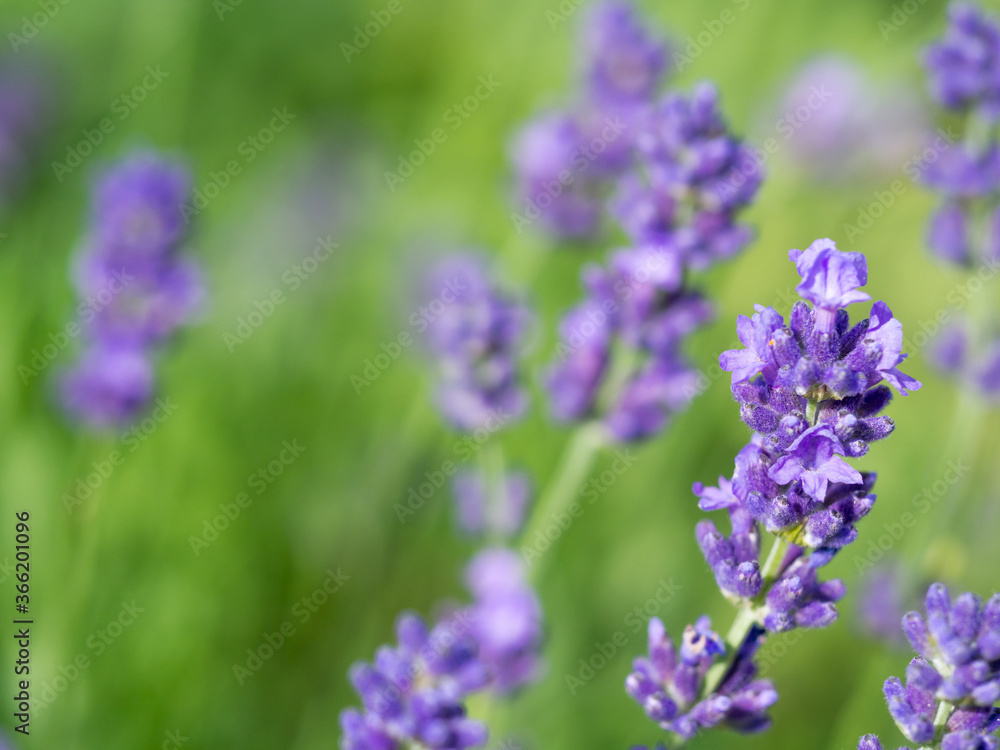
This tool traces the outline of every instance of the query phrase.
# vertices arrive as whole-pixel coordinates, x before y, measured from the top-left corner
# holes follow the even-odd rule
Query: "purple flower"
[[[894,564],[881,566],[870,571],[864,579],[859,593],[858,618],[861,628],[869,636],[894,645],[905,644],[905,640],[899,626],[906,609],[906,602],[909,598],[910,585],[901,565]]]
[[[340,714],[343,736],[342,747],[346,750],[403,750],[415,744],[430,748],[462,750],[483,745],[488,738],[485,725],[467,717],[463,701],[470,693],[484,688],[489,683],[489,675],[476,656],[475,639],[470,635],[471,623],[467,617],[458,616],[444,620],[430,632],[417,615],[404,614],[396,622],[398,646],[380,648],[373,664],[358,662],[350,669],[350,679],[364,706],[364,713],[349,708]]]
[[[711,308],[699,295],[686,289],[676,256],[646,246],[615,252],[607,268],[585,267],[583,275],[589,293],[587,301],[571,310],[561,323],[557,362],[549,371],[546,382],[554,416],[564,422],[596,417],[603,419],[611,434],[619,441],[633,441],[647,438],[662,430],[673,414],[683,409],[698,391],[698,377],[680,351],[685,338],[711,318]],[[605,393],[613,351],[634,360],[628,372],[623,374],[612,395]]]
[[[769,472],[770,478],[782,485],[800,481],[806,494],[820,502],[825,500],[829,482],[858,485],[862,480],[861,474],[842,459],[844,448],[830,426],[826,424],[819,424],[802,433],[788,448],[786,453],[774,463]]]
[[[908,390],[918,390],[921,386],[920,382],[898,370],[897,366],[905,360],[906,354],[901,354],[902,340],[902,323],[892,316],[892,312],[884,302],[878,301],[873,305],[870,315],[868,327],[864,342],[869,345],[874,344],[881,353],[875,368],[878,373],[903,396],[908,395]]]
[[[964,325],[957,323],[943,328],[938,337],[928,351],[928,356],[931,361],[938,369],[947,374],[957,374],[961,372],[967,361],[969,347],[968,334]]]
[[[998,742],[994,735],[1000,727],[1000,711],[994,705],[1000,697],[1000,595],[995,595],[986,603],[973,593],[964,593],[953,600],[943,583],[930,585],[925,601],[926,617],[914,611],[906,614],[902,622],[903,631],[918,654],[907,667],[905,684],[895,676],[886,680],[883,689],[890,713],[902,733],[911,741],[922,744],[935,743],[939,736],[941,750],[997,750]],[[864,737],[859,747],[868,750],[882,747],[872,735]],[[945,718],[943,737],[937,732],[941,715]]]
[[[613,0],[605,0],[594,5],[589,11],[585,20],[581,42],[588,96],[591,101],[605,107],[635,106],[648,102],[658,89],[666,69],[665,50],[663,43],[651,37],[630,3]]]
[[[960,265],[968,265],[971,261],[971,256],[968,233],[967,217],[963,208],[959,203],[952,201],[946,201],[938,209],[932,217],[928,230],[927,242],[932,251],[943,260]]]
[[[50,85],[38,71],[7,63],[0,72],[0,208],[6,208],[23,186],[35,161],[42,136],[48,131],[52,113]]]
[[[869,294],[857,290],[867,283],[867,264],[864,254],[838,251],[833,240],[820,239],[813,242],[806,251],[794,250],[789,251],[789,260],[794,261],[802,281],[795,287],[800,296],[814,304],[816,312],[816,327],[823,332],[830,332],[834,327],[837,309],[852,303],[870,300]]]
[[[559,326],[560,343],[557,349],[559,361],[549,369],[545,382],[553,415],[558,421],[574,421],[586,418],[593,413],[600,388],[603,382],[609,361],[611,344],[614,331],[609,315],[598,301],[588,300],[568,312]]]
[[[61,393],[64,406],[70,414],[96,427],[108,427],[127,422],[144,409],[151,399],[154,386],[154,374],[152,364],[146,352],[134,347],[98,343],[87,348],[78,362],[62,378]]]
[[[925,60],[932,93],[943,106],[953,109],[976,107],[988,115],[997,116],[1000,103],[1000,32],[993,18],[971,3],[955,2],[949,9],[950,24],[943,39],[928,48]]]
[[[713,262],[734,255],[750,241],[752,234],[748,228],[735,223],[737,214],[754,199],[763,175],[750,149],[729,133],[719,110],[717,92],[711,85],[701,84],[690,97],[673,94],[666,97],[637,125],[636,146],[641,172],[630,174],[622,180],[613,208],[623,227],[637,243],[656,245],[677,254],[688,267],[705,268]]]
[[[99,427],[114,422],[127,422],[139,414],[151,395],[152,374],[148,362],[156,347],[166,342],[177,329],[192,320],[202,307],[204,291],[200,266],[180,253],[188,232],[181,209],[191,190],[187,169],[153,152],[139,152],[106,169],[95,182],[91,226],[75,261],[73,279],[88,314],[84,329],[85,349],[80,363],[64,385],[63,393],[67,409]]]
[[[561,238],[589,238],[598,231],[601,209],[600,184],[593,171],[585,168],[589,163],[583,153],[585,138],[578,120],[570,114],[553,112],[541,116],[526,125],[516,138],[512,150],[512,159],[517,177],[517,188],[524,213],[513,215],[517,231],[538,220],[549,231]]]
[[[773,350],[775,343],[773,336],[784,324],[783,317],[772,308],[755,305],[757,311],[751,319],[743,315],[738,316],[737,325],[737,335],[746,348],[742,350],[729,350],[722,353],[719,358],[720,367],[726,371],[732,371],[732,385],[750,380],[769,367],[776,372],[778,366]]]
[[[755,431],[768,435],[784,425],[790,441],[802,430],[784,417],[794,417],[804,406],[797,397],[812,398],[825,403],[831,396],[838,401],[861,394],[884,379],[902,394],[919,388],[921,383],[897,370],[903,360],[901,324],[882,301],[874,304],[869,320],[851,327],[847,313],[838,305],[869,298],[856,287],[867,277],[865,258],[857,253],[840,253],[830,240],[818,240],[804,253],[790,252],[804,281],[796,288],[816,304],[812,310],[802,301],[795,304],[787,327],[782,316],[770,308],[757,307],[758,312],[751,320],[740,315],[736,331],[747,349],[725,351],[720,357],[720,367],[733,373],[733,393],[744,406],[743,417]]]
[[[729,671],[716,690],[706,697],[700,698],[708,670],[726,652],[722,639],[712,631],[707,617],[700,618],[695,626],[687,626],[679,650],[675,648],[660,619],[653,616],[648,624],[648,657],[637,658],[625,684],[627,693],[641,706],[650,719],[684,739],[690,739],[701,729],[722,726],[744,733],[761,732],[771,724],[767,711],[777,700],[777,693],[769,680],[757,679],[753,656],[760,642],[761,631],[754,631],[736,656]]]
[[[479,471],[462,471],[453,478],[453,489],[457,502],[459,524],[464,532],[471,535],[499,535],[505,537],[513,536],[521,527],[531,496],[531,483],[526,473],[508,473],[502,480],[502,486],[488,486],[487,478]]]
[[[491,676],[491,688],[503,694],[537,680],[541,667],[539,654],[542,638],[542,613],[536,594],[526,583],[523,563],[519,555],[510,549],[487,549],[478,553],[468,566],[467,583],[474,596],[474,602],[469,609],[473,635],[477,643],[479,658]]]
[[[526,396],[518,375],[517,361],[529,320],[527,309],[499,291],[489,278],[481,262],[473,256],[456,255],[437,265],[428,276],[425,304],[441,311],[432,318],[427,330],[428,344],[438,361],[440,376],[437,392],[439,406],[445,417],[458,429],[469,432],[491,425],[503,425],[520,416],[526,407]]]
[[[980,358],[974,377],[975,383],[986,396],[993,398],[1000,396],[1000,338],[991,342],[986,351]]]
[[[985,148],[977,149],[969,144],[958,144],[940,152],[937,159],[924,167],[922,177],[924,184],[940,192],[950,199],[974,199],[997,192],[1000,188],[1000,147],[995,143],[990,143]]]

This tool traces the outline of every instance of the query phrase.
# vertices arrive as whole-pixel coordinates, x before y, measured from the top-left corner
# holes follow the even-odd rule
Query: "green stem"
[[[706,697],[715,691],[731,668],[733,663],[755,624],[759,624],[759,608],[750,606],[739,610],[725,638],[729,657],[726,661],[715,664],[711,667],[706,675],[702,697]],[[761,590],[755,601],[759,603],[763,602],[767,594],[777,577],[781,563],[789,546],[789,542],[780,537],[776,537],[761,572],[763,583]]]
[[[939,705],[934,719],[935,737],[935,744],[940,740],[944,733],[948,720],[951,716],[954,710],[954,705],[947,701],[942,701]]]
[[[508,507],[508,503],[505,464],[503,449],[499,441],[491,441],[481,453],[481,460],[483,473],[485,494],[484,524],[488,541],[492,544],[500,544],[501,538],[499,527],[504,514]]]
[[[599,450],[605,443],[603,426],[596,422],[588,422],[578,428],[568,443],[553,478],[535,506],[517,546],[528,544],[539,533],[555,514],[564,509],[576,494],[592,464]],[[537,578],[540,565],[537,561],[531,568],[532,577]]]

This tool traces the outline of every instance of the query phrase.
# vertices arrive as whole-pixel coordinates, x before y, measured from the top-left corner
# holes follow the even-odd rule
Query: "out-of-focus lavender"
[[[0,210],[6,209],[23,186],[30,173],[41,142],[48,128],[53,108],[52,93],[49,82],[41,72],[21,66],[5,63],[0,65]]]
[[[995,705],[1000,698],[1000,595],[995,595],[985,602],[970,591],[953,599],[946,586],[937,582],[928,589],[925,601],[925,615],[912,610],[902,618],[902,629],[917,655],[906,668],[905,683],[893,676],[885,681],[883,691],[890,715],[906,738],[922,747],[932,746],[944,750],[996,750],[999,744],[996,733],[1000,726],[1000,712]],[[875,735],[865,735],[858,745],[859,750],[882,750],[883,746]]]
[[[536,222],[553,235],[565,239],[594,239],[601,227],[604,202],[618,176],[632,164],[637,125],[662,84],[668,68],[666,44],[648,31],[630,3],[619,0],[604,0],[593,5],[584,16],[579,40],[581,73],[572,102],[567,108],[547,111],[525,125],[512,144],[512,156],[518,195],[513,221],[518,231]]]
[[[523,563],[515,551],[493,547],[479,553],[468,565],[466,580],[474,600],[469,606],[451,611],[430,629],[418,616],[408,612],[400,616],[396,626],[398,646],[381,646],[372,663],[357,662],[350,670],[350,680],[361,698],[363,710],[348,708],[340,714],[344,750],[402,750],[415,747],[457,750],[485,745],[488,737],[487,726],[467,716],[465,702],[471,696],[484,690],[505,695],[539,678],[541,671],[542,616],[537,597],[525,581]]]
[[[518,363],[530,318],[527,308],[501,291],[491,278],[482,259],[472,254],[456,254],[436,264],[427,275],[424,286],[421,323],[426,330],[428,346],[436,359],[438,372],[437,401],[443,415],[457,429],[467,432],[486,429],[492,432],[520,417],[527,406],[527,395],[519,376]]]
[[[881,179],[900,175],[908,159],[921,151],[928,131],[927,118],[916,93],[900,80],[877,84],[859,62],[843,55],[827,54],[807,60],[789,81],[776,107],[769,108],[766,119],[762,116],[762,133],[756,137],[762,143],[772,138],[778,152],[784,152],[800,171],[817,180]]]
[[[860,583],[858,593],[857,618],[858,626],[868,637],[894,645],[904,645],[905,639],[899,626],[905,612],[912,608],[919,600],[919,594],[912,590],[912,583],[907,576],[905,570],[897,563],[880,565],[867,573]]]
[[[605,268],[590,265],[582,271],[587,298],[568,312],[561,324],[556,363],[549,370],[546,383],[553,415],[562,422],[600,419],[617,441],[633,441],[653,436],[699,392],[699,376],[682,352],[687,337],[713,317],[711,304],[689,286],[689,270],[702,269],[741,250],[754,235],[750,228],[737,222],[739,213],[752,201],[761,182],[761,171],[753,166],[749,149],[728,131],[719,110],[716,92],[710,85],[700,85],[689,98],[671,93],[647,112],[636,132],[636,166],[622,177],[612,210],[635,245],[615,253]]]
[[[942,38],[928,47],[924,59],[931,96],[944,108],[960,114],[964,121],[963,137],[923,171],[924,182],[942,198],[929,224],[927,240],[932,253],[942,262],[969,270],[988,266],[1000,258],[1000,142],[995,131],[1000,110],[1000,22],[974,4],[958,2],[950,5],[948,26]],[[976,300],[969,318],[957,317],[935,339],[928,354],[938,370],[959,380],[963,385],[991,398],[1000,397],[1000,338],[996,331],[996,310],[987,312],[983,299]]]
[[[189,231],[181,211],[192,187],[187,168],[154,152],[138,152],[105,169],[94,184],[90,226],[74,260],[73,279],[77,294],[88,303],[80,322],[86,346],[78,363],[62,377],[63,402],[70,414],[95,427],[126,423],[141,413],[154,393],[152,358],[180,326],[190,322],[200,308],[204,295],[200,267],[181,252]]]
[[[961,319],[945,327],[932,342],[928,350],[929,359],[939,371],[956,379],[965,387],[973,389],[989,400],[1000,400],[1000,336],[977,335],[967,320]]]
[[[887,382],[903,394],[920,388],[920,383],[900,372],[902,327],[883,302],[874,303],[869,318],[851,326],[846,306],[871,299],[861,288],[867,283],[867,260],[862,254],[840,252],[829,239],[820,239],[805,250],[788,253],[802,279],[795,289],[803,299],[794,304],[788,326],[777,311],[757,304],[754,317],[739,316],[736,330],[744,349],[722,352],[718,364],[732,375],[732,393],[741,406],[741,418],[755,432],[749,444],[737,454],[732,477],[720,477],[717,487],[692,486],[702,511],[727,511],[732,532],[726,537],[711,520],[700,521],[695,530],[697,541],[723,595],[741,611],[723,642],[704,617],[688,627],[677,650],[658,620],[650,620],[648,658],[637,659],[625,687],[653,721],[686,741],[702,729],[723,726],[742,732],[763,731],[771,723],[767,712],[779,696],[770,681],[758,679],[754,655],[769,633],[831,626],[839,616],[836,603],[847,594],[842,580],[820,580],[820,569],[858,536],[857,524],[874,506],[874,473],[861,473],[844,459],[865,455],[870,442],[889,436],[893,422],[880,414],[892,397]],[[762,529],[777,537],[762,563]]]
[[[483,471],[470,470],[457,473],[453,481],[453,491],[456,499],[458,520],[461,529],[466,535],[505,539],[513,537],[522,526],[532,493],[531,483],[527,474],[522,472],[507,472],[503,478],[488,477]]]

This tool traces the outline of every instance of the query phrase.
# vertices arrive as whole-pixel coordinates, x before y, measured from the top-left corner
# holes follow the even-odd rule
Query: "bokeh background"
[[[391,638],[393,619],[405,607],[427,614],[442,599],[463,596],[460,569],[474,547],[455,536],[451,495],[444,488],[403,524],[392,507],[453,453],[455,438],[430,403],[430,371],[415,344],[358,394],[349,380],[410,324],[412,282],[428,252],[471,246],[493,254],[503,277],[538,310],[527,369],[534,376],[552,356],[557,315],[578,297],[580,265],[602,258],[619,237],[591,247],[563,246],[511,226],[510,138],[528,116],[570,98],[575,72],[575,26],[583,9],[553,0],[400,0],[403,10],[348,61],[341,48],[385,1],[67,0],[66,4],[7,0],[0,7],[0,31],[23,33],[24,18],[44,11],[48,20],[16,53],[8,36],[2,62],[38,66],[51,83],[51,106],[30,177],[0,217],[0,507],[0,560],[13,560],[14,510],[32,514],[32,683],[35,696],[54,695],[16,746],[75,749],[172,747],[209,748],[329,748],[339,740],[338,712],[356,701],[345,677],[348,666]],[[495,715],[496,740],[533,748],[623,747],[656,741],[659,733],[621,689],[632,658],[646,647],[628,614],[656,612],[673,632],[704,611],[725,629],[730,617],[692,538],[699,512],[689,486],[731,471],[733,456],[747,439],[724,378],[717,378],[664,435],[636,449],[636,461],[554,545],[540,590],[547,621],[547,676]],[[211,300],[202,320],[183,334],[160,361],[160,393],[178,407],[132,448],[119,435],[87,432],[64,419],[53,397],[52,378],[74,358],[72,346],[26,384],[17,372],[72,316],[75,302],[66,267],[86,223],[88,185],[96,168],[138,146],[153,146],[189,159],[202,188],[273,115],[284,107],[295,119],[200,212],[189,249],[206,267]],[[759,237],[741,257],[698,278],[720,309],[716,322],[692,341],[691,355],[705,368],[733,341],[735,316],[759,302],[789,309],[779,296],[797,281],[786,252],[824,236],[868,255],[872,297],[887,299],[910,334],[951,304],[946,297],[966,277],[928,257],[922,236],[934,198],[903,174],[907,117],[869,132],[893,157],[832,179],[807,167],[785,146],[767,164],[768,179],[748,216]],[[679,89],[705,78],[717,81],[732,128],[759,142],[775,134],[784,89],[802,65],[822,52],[848,55],[881,92],[912,92],[919,109],[926,105],[918,51],[944,27],[944,4],[927,0],[891,32],[880,26],[900,4],[885,0],[704,2],[639,4],[650,20],[682,46],[728,7],[737,18],[672,79]],[[998,584],[998,416],[930,367],[922,350],[912,346],[908,369],[925,388],[891,406],[897,433],[862,461],[880,474],[877,506],[861,530],[861,553],[957,460],[972,467],[892,548],[915,581],[938,577],[988,596]],[[749,739],[718,732],[697,739],[697,748],[850,748],[866,730],[897,738],[879,694],[884,676],[903,673],[907,654],[859,630],[853,594],[837,626],[773,647],[769,673],[781,691],[770,733]],[[550,421],[536,387],[532,416],[502,436],[506,456],[544,484],[568,436]],[[231,348],[223,338],[327,235],[340,246],[245,342]],[[473,92],[481,75],[501,84],[404,183],[390,189],[383,175],[442,123],[449,108]],[[306,448],[209,546],[195,554],[190,541],[279,454],[286,439]],[[58,178],[52,165],[108,115],[116,127],[78,168]],[[289,619],[296,633],[241,686],[232,669]],[[126,460],[71,514],[61,499],[116,448]],[[896,178],[907,188],[873,225],[851,243],[844,228]],[[349,580],[303,624],[293,608],[338,568]],[[573,692],[566,682],[618,630],[629,642]],[[116,99],[141,82],[149,65],[168,74],[123,120],[113,113]],[[856,593],[864,583],[851,549],[830,567]],[[5,686],[13,690],[11,638],[0,638]],[[130,626],[107,629],[133,601],[142,611]],[[668,604],[649,607],[663,580],[678,587]],[[13,578],[3,572],[2,601],[13,601]],[[69,666],[82,653],[90,665],[74,674]],[[996,281],[979,298],[996,304]],[[609,453],[595,464],[593,478],[611,463]]]

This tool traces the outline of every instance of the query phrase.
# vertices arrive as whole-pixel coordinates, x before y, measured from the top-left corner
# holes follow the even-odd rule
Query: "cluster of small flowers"
[[[529,123],[516,137],[512,152],[519,193],[525,205],[523,216],[514,214],[517,227],[539,220],[548,231],[561,238],[592,239],[601,225],[603,202],[616,177],[631,164],[636,122],[660,86],[667,69],[665,45],[649,35],[629,3],[616,0],[605,0],[591,8],[584,22],[581,44],[584,70],[582,100],[567,111],[549,111]]]
[[[642,706],[648,717],[685,740],[692,738],[700,729],[724,725],[734,730],[746,733],[764,731],[771,723],[766,710],[777,701],[778,695],[770,681],[755,678],[757,669],[752,659],[761,641],[762,630],[754,629],[727,670],[720,684],[706,696],[704,692],[709,671],[727,651],[723,640],[712,630],[710,620],[704,616],[685,629],[678,652],[658,617],[650,618],[648,629],[648,657],[637,658],[626,681],[626,692]]]
[[[760,183],[759,169],[748,177],[739,170],[745,147],[728,133],[718,111],[715,91],[702,85],[691,99],[671,95],[645,119],[649,126],[639,134],[636,145],[641,167],[623,177],[613,208],[635,245],[614,254],[605,270],[591,265],[582,271],[588,299],[568,312],[560,327],[559,361],[550,369],[547,385],[555,417],[563,422],[601,417],[616,440],[627,441],[648,438],[661,430],[672,414],[684,407],[698,392],[699,377],[681,353],[685,338],[711,318],[712,306],[686,283],[689,270],[705,268],[712,261],[731,256],[749,242],[751,231],[734,223],[735,212],[750,202]],[[617,373],[615,357],[626,366]]]
[[[960,320],[944,328],[928,352],[930,358],[940,371],[956,378],[990,399],[1000,398],[1000,338],[996,338],[982,345],[975,341],[976,334],[966,320]]]
[[[1000,711],[994,706],[1000,698],[1000,595],[995,595],[984,605],[979,597],[971,593],[960,594],[953,602],[948,589],[938,582],[929,588],[926,598],[926,618],[914,611],[905,615],[902,624],[904,633],[918,654],[907,667],[905,686],[896,676],[886,680],[883,690],[891,716],[907,739],[924,747],[932,746],[941,750],[996,750],[1000,744],[995,734],[1000,727]],[[882,744],[875,735],[867,735],[859,741],[858,750],[882,750]]]
[[[96,182],[90,230],[76,258],[73,281],[83,302],[80,307],[86,348],[77,364],[64,377],[61,390],[67,410],[90,425],[102,427],[130,421],[147,405],[154,391],[153,353],[180,327],[195,315],[203,296],[201,273],[197,264],[180,253],[188,232],[180,210],[192,190],[187,169],[154,153],[138,153],[111,167]]]
[[[875,498],[869,493],[876,477],[859,473],[843,459],[865,455],[871,442],[887,437],[895,427],[892,419],[879,415],[893,397],[887,383],[904,395],[921,384],[897,369],[902,360],[902,325],[881,300],[873,305],[869,317],[852,326],[845,305],[871,299],[858,288],[867,282],[867,265],[863,254],[839,252],[832,241],[825,239],[814,242],[805,252],[794,250],[789,253],[802,279],[796,291],[814,307],[800,301],[793,306],[788,325],[775,309],[760,307],[752,319],[741,316],[736,330],[746,349],[724,352],[719,365],[732,373],[732,392],[741,407],[741,417],[756,435],[738,455],[733,479],[708,490],[696,485],[703,510],[744,506],[769,532],[785,536],[791,543],[813,549],[809,564],[818,568],[858,535],[854,524],[870,511]]]
[[[41,139],[40,135],[47,130],[47,122],[52,109],[47,84],[38,72],[7,64],[0,72],[0,209],[7,207],[26,180]]]
[[[488,735],[486,726],[468,717],[464,703],[470,695],[487,689],[501,694],[510,692],[536,679],[540,671],[541,613],[536,596],[524,579],[523,565],[516,553],[505,549],[485,549],[472,560],[467,571],[467,583],[473,595],[473,604],[445,615],[430,631],[419,617],[408,612],[396,621],[397,647],[384,646],[378,650],[373,664],[359,663],[350,668],[350,678],[362,701],[364,712],[347,708],[341,715],[344,750],[404,750],[414,747],[457,750],[485,745]]]
[[[589,297],[569,312],[561,322],[557,361],[547,374],[546,383],[553,415],[560,421],[577,421],[595,417],[602,418],[612,435],[621,442],[642,439],[661,431],[671,414],[683,408],[697,392],[698,376],[682,355],[681,348],[686,336],[711,318],[711,308],[700,295],[685,288],[683,270],[676,255],[650,246],[618,251],[605,269],[591,265],[582,272]]]
[[[872,509],[874,474],[861,474],[843,459],[864,455],[870,442],[887,436],[894,428],[891,419],[877,416],[892,397],[883,380],[905,393],[921,384],[900,372],[902,328],[883,302],[874,303],[871,317],[851,327],[844,305],[870,299],[860,288],[867,282],[867,265],[863,254],[839,252],[831,240],[817,240],[805,251],[789,252],[802,279],[796,290],[803,299],[794,305],[789,326],[775,310],[759,306],[752,320],[740,315],[737,332],[746,349],[722,353],[719,366],[733,373],[732,389],[744,420],[755,432],[750,444],[740,451],[732,479],[720,478],[718,487],[693,486],[702,510],[728,510],[732,527],[729,538],[720,533],[712,521],[702,521],[696,529],[697,540],[723,594],[739,608],[746,627],[730,635],[728,662],[720,662],[720,679],[706,679],[715,657],[725,655],[728,646],[708,630],[704,619],[684,636],[706,645],[698,660],[678,670],[673,659],[663,655],[662,625],[650,626],[650,659],[638,659],[626,685],[629,692],[660,725],[686,739],[700,727],[724,725],[744,732],[767,727],[766,710],[778,697],[770,682],[754,679],[753,655],[766,633],[828,626],[838,618],[836,604],[847,592],[841,580],[820,581],[816,571],[858,536],[855,524]],[[762,567],[760,560],[760,526],[779,537]]]
[[[481,260],[473,255],[456,254],[449,257],[434,267],[428,276],[426,297],[437,306],[427,329],[427,342],[438,364],[439,379],[437,402],[446,419],[456,428],[468,432],[483,428],[489,422],[506,423],[522,415],[527,404],[525,391],[518,379],[518,358],[530,320],[528,310],[521,304],[500,292],[487,273]]]
[[[997,138],[996,125],[1000,115],[1000,27],[994,19],[971,3],[955,3],[949,8],[950,22],[944,37],[928,49],[925,61],[932,94],[944,108],[964,114],[966,122],[964,139],[927,165],[923,177],[927,185],[941,194],[943,199],[931,220],[928,232],[928,244],[937,257],[961,267],[1000,263],[1000,143]],[[967,322],[960,320],[944,330],[930,352],[932,360],[944,372],[961,378],[974,388],[991,397],[1000,396],[1000,339],[969,342],[986,333],[974,331]]]

